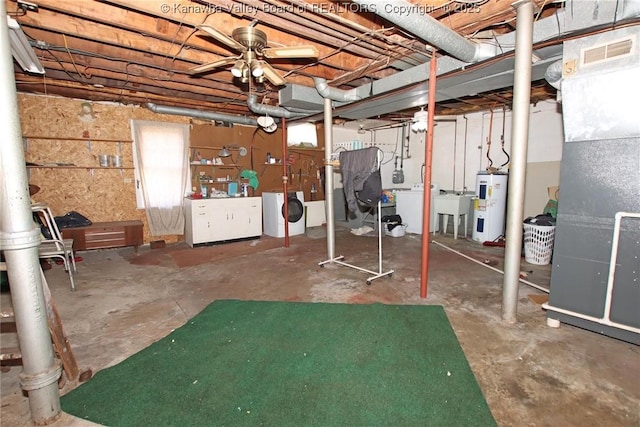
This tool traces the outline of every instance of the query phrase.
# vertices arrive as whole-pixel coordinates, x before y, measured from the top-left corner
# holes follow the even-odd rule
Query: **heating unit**
[[[556,327],[562,322],[640,345],[640,123],[635,103],[640,97],[640,54],[638,50],[640,27],[632,26],[564,42],[561,88],[565,142],[563,149],[549,300],[543,307],[547,309],[547,324]]]

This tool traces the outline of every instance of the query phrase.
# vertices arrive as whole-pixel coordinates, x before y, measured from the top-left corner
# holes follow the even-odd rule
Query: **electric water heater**
[[[477,173],[476,191],[476,195],[474,199],[474,212],[472,240],[483,243],[487,241],[492,242],[504,235],[505,231],[506,207],[508,178],[508,174],[499,172],[491,174],[484,171]]]

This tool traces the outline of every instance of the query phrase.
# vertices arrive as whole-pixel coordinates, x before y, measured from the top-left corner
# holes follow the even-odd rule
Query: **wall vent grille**
[[[615,41],[585,49],[582,52],[582,65],[588,65],[629,56],[633,54],[635,50],[635,37],[629,37],[624,39]]]

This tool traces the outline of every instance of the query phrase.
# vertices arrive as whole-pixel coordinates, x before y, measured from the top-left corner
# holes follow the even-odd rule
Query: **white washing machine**
[[[410,190],[395,190],[396,213],[402,218],[402,223],[407,224],[406,233],[422,234],[423,209],[424,183],[417,183],[412,186]],[[438,221],[434,214],[434,200],[433,196],[439,194],[439,184],[432,184],[432,194],[430,208],[430,232],[438,231],[439,227]]]
[[[289,192],[285,198],[285,193],[281,192],[262,192],[263,222],[263,231],[265,235],[276,237],[285,237],[285,228],[284,205],[286,200],[288,204],[288,226],[289,236],[305,234],[304,195],[301,190],[296,192]]]

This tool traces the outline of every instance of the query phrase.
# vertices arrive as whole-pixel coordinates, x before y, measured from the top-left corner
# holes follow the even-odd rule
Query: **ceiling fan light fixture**
[[[245,68],[245,64],[243,60],[238,60],[234,65],[231,70],[231,72],[233,76],[238,78],[242,77],[243,73],[243,69]]]
[[[245,66],[242,70],[242,74],[240,78],[241,83],[245,84],[248,83],[250,79],[249,76],[250,73],[248,67]]]
[[[254,60],[251,63],[251,72],[254,77],[260,77],[264,74],[264,70],[262,65],[264,61]]]

